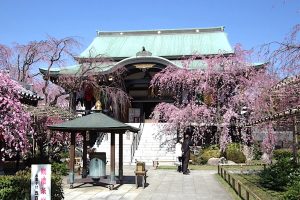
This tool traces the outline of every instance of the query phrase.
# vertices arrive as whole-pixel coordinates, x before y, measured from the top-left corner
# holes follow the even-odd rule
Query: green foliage
[[[297,182],[295,183],[289,187],[288,188],[287,193],[286,191],[283,197],[283,199],[288,200],[299,200],[300,198],[300,182]]]
[[[214,157],[215,158],[219,158],[220,156],[220,150],[205,150],[201,156],[202,160],[202,164],[206,164],[209,159]]]
[[[52,164],[51,168],[53,173],[64,176],[68,175],[68,173],[69,171],[67,166],[66,163],[52,163]]]
[[[278,160],[276,163],[265,169],[259,174],[260,177],[259,182],[263,187],[268,188],[274,190],[281,191],[285,190],[288,184],[294,179],[293,172],[295,172],[295,166],[291,161],[290,159],[286,158]]]
[[[261,148],[257,142],[256,141],[253,145],[253,157],[254,155],[253,159],[256,160],[260,160],[263,153],[262,152]]]
[[[69,156],[69,152],[67,151],[63,151],[60,153],[60,157],[63,158],[68,158]]]
[[[59,200],[64,199],[64,194],[62,184],[62,177],[59,175],[55,175],[57,174],[53,175],[52,174],[51,181],[51,199],[54,200]]]
[[[291,150],[287,149],[277,149],[273,151],[273,158],[277,160],[283,159],[286,158],[291,158],[292,156],[293,155]]]
[[[8,176],[1,176],[0,181],[0,199],[6,200],[11,199],[11,200],[18,199],[18,189],[15,187],[13,187],[13,183],[14,181]]]
[[[30,198],[30,175],[31,174],[26,171],[20,171],[20,173],[18,173],[14,176],[0,176],[0,199],[6,200],[17,200],[22,199],[29,200]]]
[[[242,151],[241,152],[240,144],[236,143],[232,143],[228,145],[225,152],[226,155],[226,159],[229,160],[230,160],[236,163],[244,163],[246,159],[246,158]]]
[[[219,145],[211,145],[206,148],[208,150],[220,150]]]
[[[31,190],[30,185],[30,172],[28,169],[27,171],[23,171],[17,172],[18,173],[14,176],[0,176],[0,199],[3,200],[30,200],[30,196]],[[60,175],[52,174],[51,181],[51,199],[54,200],[59,200],[64,199],[63,192],[62,183],[62,179]]]
[[[215,158],[219,158],[220,156],[220,150],[218,146],[216,145],[212,145],[202,150],[200,154],[195,157],[195,163],[198,164],[206,164],[209,159],[214,157]]]

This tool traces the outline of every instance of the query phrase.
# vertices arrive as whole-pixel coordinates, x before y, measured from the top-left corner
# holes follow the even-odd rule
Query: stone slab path
[[[118,186],[113,190],[109,190],[108,188],[100,186],[94,186],[91,184],[86,184],[73,189],[69,189],[69,185],[66,183],[66,179],[64,179],[64,192],[66,200],[100,200],[104,199],[111,200],[160,200],[195,200],[199,199],[204,200],[204,199],[211,200],[230,200],[232,198],[223,187],[216,179],[215,174],[218,172],[214,170],[192,170],[189,176],[172,170],[156,170],[152,169],[148,170],[147,186],[143,189],[142,187],[137,188],[133,182],[134,168],[129,166],[124,166],[124,175],[131,176],[131,182],[129,183]]]

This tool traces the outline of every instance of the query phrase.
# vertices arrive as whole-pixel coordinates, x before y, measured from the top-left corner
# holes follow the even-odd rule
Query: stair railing
[[[134,156],[135,152],[138,148],[139,143],[141,138],[141,136],[143,132],[144,125],[145,119],[145,113],[143,117],[140,121],[139,127],[140,131],[139,129],[138,133],[134,133],[133,136],[133,138],[131,146],[131,163],[132,163]]]
[[[106,133],[101,132],[99,135],[99,137],[97,138],[100,142],[100,146],[104,138],[105,134],[108,134]]]

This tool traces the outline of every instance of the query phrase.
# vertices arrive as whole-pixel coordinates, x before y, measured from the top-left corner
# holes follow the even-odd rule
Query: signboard
[[[51,200],[51,165],[49,164],[41,164],[39,165],[32,165],[31,168],[31,200]]]

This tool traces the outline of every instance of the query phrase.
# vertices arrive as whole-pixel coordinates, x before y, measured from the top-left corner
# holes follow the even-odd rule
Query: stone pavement
[[[148,169],[147,185],[144,190],[142,187],[136,188],[133,177],[134,176],[134,166],[124,166],[124,175],[131,176],[132,178],[131,183],[118,186],[113,190],[109,190],[108,188],[100,186],[94,186],[91,184],[86,184],[73,189],[69,189],[69,185],[66,183],[66,179],[64,179],[64,192],[66,200],[99,200],[103,199],[112,200],[130,200],[134,199],[139,200],[146,200],[150,199],[157,200],[178,200],[182,199],[189,200],[205,199],[210,200],[228,200],[232,199],[223,187],[216,179],[215,174],[218,172],[214,170],[192,170],[190,175],[184,175],[173,170],[160,170]]]

